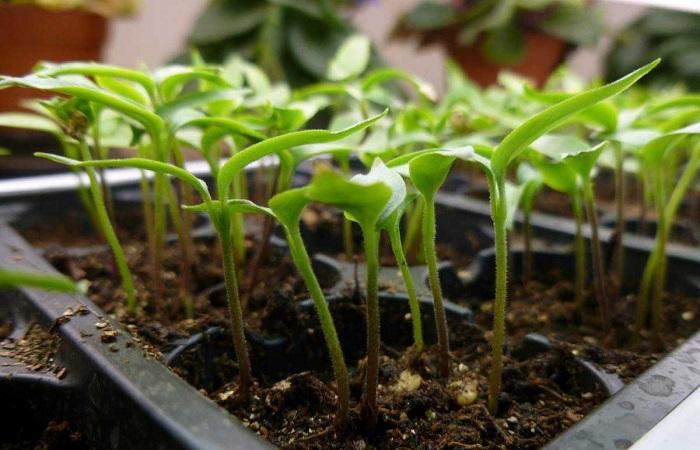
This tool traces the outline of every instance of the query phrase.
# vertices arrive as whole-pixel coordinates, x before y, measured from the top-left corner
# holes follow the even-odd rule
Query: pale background
[[[198,14],[206,6],[207,0],[142,0],[143,8],[139,15],[133,18],[118,20],[113,23],[105,56],[108,62],[132,67],[143,64],[154,67],[164,62],[183,48],[188,32]],[[437,48],[417,50],[412,42],[387,42],[387,36],[398,15],[413,4],[416,0],[375,0],[368,2],[353,14],[352,19],[361,30],[371,36],[388,64],[406,69],[432,83],[439,89],[443,86],[444,54]],[[601,57],[609,45],[609,39],[603,39],[597,48],[580,50],[571,55],[571,64],[577,72],[588,78],[596,76],[601,70]],[[644,9],[635,5],[610,3],[605,5],[607,28],[613,31],[638,17]],[[673,0],[683,2],[692,2],[696,0]]]

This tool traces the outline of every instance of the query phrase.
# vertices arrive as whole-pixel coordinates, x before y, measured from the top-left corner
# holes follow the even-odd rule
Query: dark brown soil
[[[332,430],[335,395],[327,371],[297,373],[283,379],[269,380],[255,386],[252,402],[243,406],[236,401],[236,383],[225,383],[204,392],[236,415],[250,428],[276,445],[287,448],[427,448],[502,448],[523,449],[538,448],[582,418],[604,399],[600,392],[583,389],[578,377],[575,357],[584,357],[630,381],[655,362],[661,353],[647,347],[631,347],[626,329],[634,302],[631,297],[616,301],[619,334],[613,338],[603,333],[592,303],[580,314],[574,310],[571,283],[552,273],[553,278],[525,285],[513,284],[508,316],[508,342],[513,349],[525,334],[537,331],[553,339],[554,349],[525,361],[505,356],[504,387],[498,414],[494,418],[484,409],[490,364],[490,333],[492,306],[488,299],[454,299],[473,307],[479,328],[459,325],[452,330],[452,372],[448,381],[438,378],[433,348],[417,358],[409,349],[385,347],[382,356],[379,425],[370,434],[364,430],[355,412],[347,435],[338,438]],[[47,255],[55,265],[75,278],[90,280],[89,297],[109,314],[115,315],[146,344],[162,352],[169,350],[173,340],[217,326],[228,329],[228,311],[217,286],[222,280],[217,247],[211,240],[197,241],[198,265],[194,283],[195,318],[185,320],[178,281],[179,258],[176,246],[167,247],[163,277],[166,282],[166,298],[155,306],[149,296],[150,276],[148,253],[141,245],[127,242],[125,246],[145,314],[138,317],[130,316],[123,307],[123,297],[106,251],[76,258],[55,245]],[[252,291],[246,320],[249,328],[263,335],[293,337],[302,322],[291,305],[304,297],[304,287],[285,253],[273,252],[265,261],[258,286]],[[668,322],[667,348],[671,348],[700,327],[700,311],[696,302],[681,298],[666,302]],[[363,361],[351,364],[354,402],[360,400]],[[216,361],[233,380],[236,363],[225,356]],[[472,255],[463,256],[443,247],[443,256],[453,255],[459,268],[471,260]],[[56,241],[68,246],[69,238],[52,233]],[[353,310],[362,317],[364,307],[360,305]],[[177,371],[188,379],[188,371]]]
[[[99,447],[88,444],[78,426],[68,421],[60,419],[55,419],[48,423],[44,432],[37,440],[14,443],[0,443],[0,448],[4,450],[95,450]]]
[[[24,336],[18,340],[8,338],[0,341],[0,364],[6,367],[22,367],[34,372],[52,375],[59,379],[63,378],[67,372],[55,359],[61,340],[58,336],[37,323],[33,323],[28,328]],[[26,449],[45,450],[85,450],[94,448],[86,442],[78,427],[74,424],[60,417],[56,417],[49,422],[41,435],[33,439],[17,442],[0,442],[0,448],[10,450],[22,450]]]
[[[30,325],[22,339],[16,340],[10,338],[0,341],[0,357],[9,359],[8,364],[25,367],[32,371],[46,373],[52,373],[61,379],[65,374],[65,370],[55,362],[55,355],[61,343],[61,339],[56,335],[50,332],[36,322]]]

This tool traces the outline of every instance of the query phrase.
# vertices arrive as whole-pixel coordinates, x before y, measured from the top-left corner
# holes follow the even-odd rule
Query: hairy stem
[[[93,202],[102,233],[107,241],[113,254],[122,282],[127,298],[126,303],[127,309],[133,314],[138,313],[136,295],[131,272],[128,266],[124,251],[114,230],[111,224],[109,215],[103,199],[103,192],[98,180],[96,170],[88,165],[85,169],[89,179]],[[88,161],[91,159],[89,149],[85,143],[81,143],[81,149],[83,160]]]
[[[505,321],[507,302],[507,276],[508,254],[506,220],[507,205],[505,195],[505,181],[498,181],[498,192],[491,192],[492,202],[496,202],[494,207],[492,207],[494,224],[496,255],[496,271],[492,351],[492,357],[489,388],[488,406],[491,414],[496,415],[501,388],[503,347],[505,342]]]
[[[403,280],[406,288],[411,314],[415,350],[419,353],[423,351],[424,344],[420,308],[417,297],[414,281],[402,247],[399,221],[397,220],[388,230],[392,251],[402,275]]]
[[[443,377],[448,377],[450,372],[449,345],[447,322],[444,308],[442,292],[439,277],[435,244],[436,232],[434,198],[430,197],[425,197],[423,216],[422,235],[424,255],[427,264],[429,275],[429,282],[433,299],[434,312],[439,351],[439,362],[440,372]]]
[[[304,280],[315,307],[329,353],[337,386],[338,400],[336,419],[336,427],[340,432],[346,428],[348,420],[350,392],[348,372],[341,346],[329,307],[317,278],[313,271],[312,265],[301,236],[298,224],[286,229],[286,233],[292,259]]]

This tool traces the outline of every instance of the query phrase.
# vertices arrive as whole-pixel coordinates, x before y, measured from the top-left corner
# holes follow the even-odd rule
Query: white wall
[[[111,25],[110,35],[105,52],[105,59],[111,63],[132,67],[145,64],[151,67],[156,67],[182,50],[187,35],[196,17],[206,4],[208,0],[142,0],[142,8],[139,14],[131,18],[114,20]]]

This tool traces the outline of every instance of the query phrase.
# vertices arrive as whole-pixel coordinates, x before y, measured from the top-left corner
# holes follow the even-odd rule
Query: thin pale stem
[[[225,284],[227,295],[230,319],[232,327],[233,342],[239,369],[239,391],[242,399],[247,400],[249,393],[252,375],[250,361],[246,341],[238,288],[235,259],[231,242],[230,223],[228,218],[224,217],[226,213],[222,212],[218,231],[223,259]]]
[[[231,215],[231,226],[232,242],[235,259],[237,264],[240,265],[244,264],[245,260],[245,228],[242,214],[236,213]],[[244,173],[235,175],[232,185],[232,194],[233,198],[246,198],[243,196],[244,186],[244,180],[246,176],[245,171]]]
[[[616,237],[613,252],[614,257],[613,262],[613,274],[615,290],[618,291],[612,295],[616,297],[617,292],[622,288],[622,282],[624,278],[624,245],[625,223],[626,219],[625,212],[625,202],[626,192],[624,166],[624,156],[622,148],[619,143],[615,143],[614,151],[615,153],[615,186],[616,208],[616,220],[615,233]]]
[[[106,208],[110,218],[114,221],[115,220],[114,209],[111,190],[107,181],[105,169],[97,169],[103,190],[103,196]],[[92,127],[92,131],[94,154],[94,159],[105,159],[109,156],[107,151],[101,144],[100,135],[101,137],[99,116],[95,121]]]
[[[262,263],[268,252],[270,245],[270,239],[274,229],[274,222],[272,216],[266,215],[263,220],[263,229],[260,240],[251,259],[249,264],[242,297],[242,308],[245,315],[253,289],[257,282]],[[271,193],[270,197],[276,194],[287,190],[291,181],[288,175],[288,170],[280,166],[275,175],[275,190]]]
[[[575,263],[575,300],[576,308],[579,313],[583,313],[586,272],[586,258],[585,241],[583,235],[583,230],[584,213],[579,192],[572,193],[572,201],[575,220],[575,237],[574,241]]]
[[[312,267],[311,261],[305,248],[298,225],[286,229],[286,233],[291,255],[296,267],[304,280],[315,307],[329,353],[337,386],[338,400],[336,419],[336,427],[340,432],[346,428],[348,420],[350,392],[348,372],[341,346],[329,307],[324,294]]]
[[[656,280],[657,287],[654,288],[654,303],[661,303],[666,274],[665,247],[680,204],[695,178],[700,167],[700,143],[697,143],[690,158],[667,203],[665,196],[665,188],[662,181],[653,179],[655,196],[654,201],[657,205],[659,220],[654,248],[648,259],[644,270],[637,302],[635,330],[638,336],[646,324],[649,307],[649,296],[652,291],[652,283]],[[652,320],[656,328],[660,329],[661,317]],[[654,178],[661,178],[661,169],[657,168]],[[653,307],[660,313],[661,307],[658,305]],[[663,274],[658,274],[663,268]],[[666,204],[664,209],[661,205]]]
[[[379,246],[378,233],[372,225],[368,226],[362,226],[366,264],[366,293],[367,315],[367,362],[364,394],[362,402],[362,415],[368,427],[373,428],[377,421],[377,394],[380,347],[381,343],[380,336],[380,320],[378,290],[378,280],[379,262],[378,258]]]
[[[155,304],[160,304],[164,294],[164,288],[162,276],[163,260],[163,250],[165,242],[166,224],[166,198],[165,183],[167,183],[167,178],[161,174],[156,174],[154,181],[154,204],[153,208],[154,222],[153,230],[154,232],[154,245],[152,275],[154,286],[154,300]]]
[[[353,231],[352,221],[347,218],[348,217],[343,216],[343,226],[342,230],[343,236],[343,243],[344,253],[347,259],[351,260],[355,252],[354,248]],[[341,170],[346,176],[350,174],[349,158],[343,157],[337,157]]]
[[[192,233],[194,222],[194,214],[190,211],[183,209],[181,209],[183,228],[183,234],[186,240],[192,264],[197,264],[197,255],[194,249],[194,245]],[[187,205],[191,205],[195,203],[193,188],[185,182],[179,181],[178,183],[183,203]],[[185,158],[176,140],[175,142],[173,153],[175,164],[179,167],[185,169]]]
[[[447,322],[444,308],[442,292],[439,277],[435,244],[436,232],[434,199],[425,197],[425,205],[423,215],[422,238],[423,242],[424,254],[428,269],[430,286],[433,299],[434,312],[439,351],[439,362],[440,372],[443,377],[448,377],[450,372],[449,345]]]
[[[411,315],[414,343],[414,347],[417,352],[422,352],[424,345],[420,307],[417,297],[414,281],[407,261],[402,246],[399,222],[398,219],[395,224],[388,229],[391,247],[398,266],[401,272],[408,298]]]
[[[523,281],[526,285],[532,278],[533,268],[532,241],[532,228],[530,220],[531,214],[531,210],[527,209],[523,211],[523,231],[524,249],[522,265],[523,265]]]
[[[416,202],[413,211],[408,215],[409,219],[404,243],[404,254],[409,258],[411,258],[419,252],[417,250],[420,245],[420,232],[425,202],[423,197],[419,197]]]
[[[145,171],[141,171],[139,186],[141,191],[143,216],[145,224],[146,235],[149,252],[152,258],[154,257],[155,247],[154,217],[151,197],[151,186]]]
[[[505,341],[505,321],[507,302],[507,270],[508,260],[506,218],[506,211],[507,207],[505,196],[505,184],[502,180],[498,185],[498,193],[491,192],[492,201],[496,202],[493,215],[495,236],[496,258],[496,269],[494,315],[492,346],[492,355],[488,402],[489,410],[494,416],[497,412],[501,389],[503,360],[503,348]]]
[[[583,181],[583,194],[585,207],[591,234],[591,252],[594,271],[594,284],[596,296],[601,316],[602,326],[606,331],[610,329],[610,307],[605,278],[605,270],[601,244],[599,236],[598,221],[591,179],[588,179]]]
[[[127,263],[126,256],[112,225],[103,198],[103,192],[98,180],[96,170],[88,165],[85,169],[89,179],[93,202],[102,233],[107,241],[113,254],[122,282],[127,298],[126,304],[128,311],[134,314],[138,312],[135,288],[134,289],[132,275]],[[81,150],[84,161],[90,161],[90,153],[86,144],[81,143]]]
[[[184,231],[184,225],[180,213],[179,203],[170,183],[166,188],[170,216],[177,236],[180,249],[180,265],[181,269],[180,280],[180,295],[182,299],[184,311],[187,318],[194,318],[194,305],[192,299],[192,261],[191,248],[188,244],[188,237]]]

